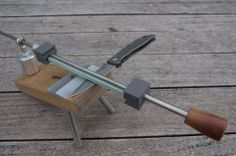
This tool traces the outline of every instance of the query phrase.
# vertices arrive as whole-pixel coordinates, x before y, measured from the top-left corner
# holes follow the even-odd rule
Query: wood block
[[[78,95],[65,99],[61,97],[52,94],[47,91],[47,88],[55,82],[67,74],[69,72],[62,68],[55,65],[50,64],[48,65],[43,65],[41,68],[40,72],[37,73],[31,76],[25,76],[25,75],[15,81],[16,86],[24,93],[48,103],[52,104],[61,108],[65,110],[70,111],[78,115],[79,115],[85,111],[89,106],[97,100],[104,94],[105,90],[101,87],[97,85],[95,85],[86,91]],[[110,73],[106,76],[110,78],[111,78],[111,73]]]

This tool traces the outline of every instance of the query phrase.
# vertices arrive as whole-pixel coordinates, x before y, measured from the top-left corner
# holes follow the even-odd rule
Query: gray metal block
[[[49,63],[48,58],[49,57],[53,54],[56,54],[57,50],[56,51],[55,45],[54,45],[50,43],[46,42],[42,44],[38,47],[39,48],[33,49],[33,50],[38,60],[39,61],[44,64],[48,64]]]
[[[128,85],[124,91],[124,98],[126,99],[125,103],[134,108],[139,109],[140,109],[144,102],[143,98],[145,94],[148,94],[150,89],[150,83],[140,79],[136,78],[134,78]]]

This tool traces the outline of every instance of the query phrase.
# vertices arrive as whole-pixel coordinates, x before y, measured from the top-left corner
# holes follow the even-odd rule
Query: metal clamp
[[[126,99],[125,103],[134,108],[139,110],[143,104],[144,102],[144,95],[149,93],[150,87],[150,83],[147,82],[143,80],[136,78],[134,78],[128,85],[124,90],[124,98]]]
[[[56,48],[54,47],[56,46],[50,43],[46,42],[42,44],[38,47],[34,49],[33,50],[38,60],[39,61],[44,64],[48,64],[49,63],[48,59],[52,54],[56,54],[57,52]]]

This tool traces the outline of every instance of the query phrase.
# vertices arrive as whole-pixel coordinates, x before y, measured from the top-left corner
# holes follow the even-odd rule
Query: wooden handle
[[[185,119],[185,123],[197,130],[203,134],[215,140],[219,141],[222,137],[224,134],[225,130],[227,126],[227,121],[226,119],[210,113],[200,110],[194,108],[190,108],[188,111],[188,113]]]

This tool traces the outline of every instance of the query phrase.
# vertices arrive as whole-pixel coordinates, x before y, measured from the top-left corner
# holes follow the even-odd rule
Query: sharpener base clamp
[[[42,44],[35,49],[33,49],[34,52],[38,60],[39,61],[44,64],[48,64],[49,63],[48,59],[52,54],[56,54],[57,52],[55,45],[54,45],[50,43],[46,42]]]

